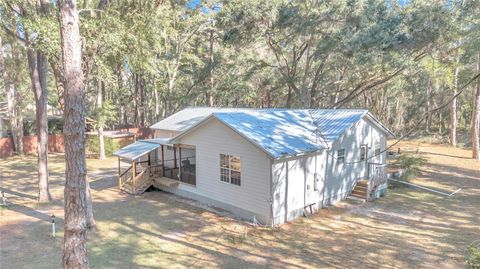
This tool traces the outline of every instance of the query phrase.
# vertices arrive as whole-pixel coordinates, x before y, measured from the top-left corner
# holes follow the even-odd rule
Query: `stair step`
[[[347,199],[353,201],[360,203],[362,203],[366,202],[366,199],[365,198],[361,198],[353,196],[348,196]]]
[[[368,187],[367,186],[357,185],[354,189],[362,190],[366,190],[364,191],[368,190]]]
[[[358,197],[361,197],[366,198],[367,196],[367,194],[363,193],[358,193],[352,192],[350,195]]]
[[[347,197],[353,197],[359,199],[365,199],[366,201],[367,197],[363,195],[352,194],[349,196]]]

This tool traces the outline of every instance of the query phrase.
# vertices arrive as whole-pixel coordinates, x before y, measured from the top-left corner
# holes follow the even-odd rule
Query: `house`
[[[255,219],[265,224],[277,225],[314,212],[318,209],[346,198],[352,194],[369,200],[386,182],[386,151],[387,137],[394,135],[366,110],[335,109],[330,110],[201,108],[187,108],[151,126],[155,131],[155,138],[138,141],[125,147],[114,153],[119,159],[119,189],[138,195],[152,185],[162,190],[220,207],[246,219]],[[131,163],[127,169],[121,169],[121,160]]]

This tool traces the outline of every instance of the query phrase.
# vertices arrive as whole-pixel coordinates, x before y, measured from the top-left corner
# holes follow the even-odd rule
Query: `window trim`
[[[361,145],[360,150],[360,161],[365,161],[367,158],[367,150],[368,152],[367,146],[368,145],[365,144]]]
[[[241,158],[238,156],[228,154],[220,153],[219,157],[220,164],[219,162],[220,168],[220,182],[227,183],[238,186],[241,186]],[[237,172],[239,175],[238,180],[238,184],[232,181],[232,172]],[[238,159],[239,167],[239,169],[234,169],[232,166],[232,160],[234,159]],[[224,163],[224,158],[228,158],[228,162],[225,167],[222,163]],[[223,174],[225,169],[225,171],[228,171],[226,175]],[[235,181],[237,180],[236,178]]]
[[[336,155],[337,163],[342,164],[345,162],[345,158],[346,152],[345,148],[341,148],[337,150],[337,154]],[[344,154],[340,155],[340,151],[344,152],[342,153]]]
[[[380,156],[381,152],[382,152],[381,147],[381,143],[380,141],[376,141],[375,144],[374,153],[375,157]]]

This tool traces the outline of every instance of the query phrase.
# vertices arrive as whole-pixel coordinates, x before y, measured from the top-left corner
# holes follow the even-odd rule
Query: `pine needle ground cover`
[[[444,268],[465,268],[465,252],[472,241],[480,239],[480,171],[478,162],[469,159],[470,151],[438,145],[409,143],[404,145],[420,147],[419,155],[425,159],[412,183],[450,192],[462,187],[460,192],[448,198],[417,190],[403,187],[390,189],[387,196],[373,203],[353,204],[342,202],[333,207],[323,209],[312,217],[299,219],[276,229],[254,228],[225,214],[217,214],[193,202],[162,192],[151,192],[135,197],[118,193],[116,186],[116,159],[98,160],[88,159],[89,178],[92,191],[97,229],[88,234],[90,267],[95,268],[320,268],[324,267],[377,268],[438,268],[439,263]],[[63,198],[64,168],[63,155],[50,155],[49,160],[51,188],[56,200],[50,204],[36,204],[36,157],[11,158],[0,161],[0,186],[8,198],[9,206],[0,210],[0,268],[59,268],[61,264],[63,232]],[[57,235],[54,239],[50,234],[50,217],[53,213],[57,218]]]

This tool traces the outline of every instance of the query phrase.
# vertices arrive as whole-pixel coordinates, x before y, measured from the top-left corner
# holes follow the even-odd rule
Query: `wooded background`
[[[333,1],[260,1],[256,0],[234,1],[181,1],[86,0],[78,2],[86,91],[87,122],[90,129],[99,130],[126,125],[147,126],[187,106],[249,107],[266,108],[282,107],[297,108],[367,108],[397,135],[433,135],[452,144],[472,145],[473,137],[478,137],[475,102],[480,102],[480,81],[472,79],[480,72],[480,5],[478,0],[446,1],[399,1],[395,0]],[[0,63],[5,90],[0,99],[8,102],[13,138],[19,148],[23,129],[22,110],[28,104],[37,103],[37,132],[43,140],[46,135],[46,103],[63,110],[64,77],[60,49],[58,10],[53,1],[2,0],[0,5],[2,53]]]

